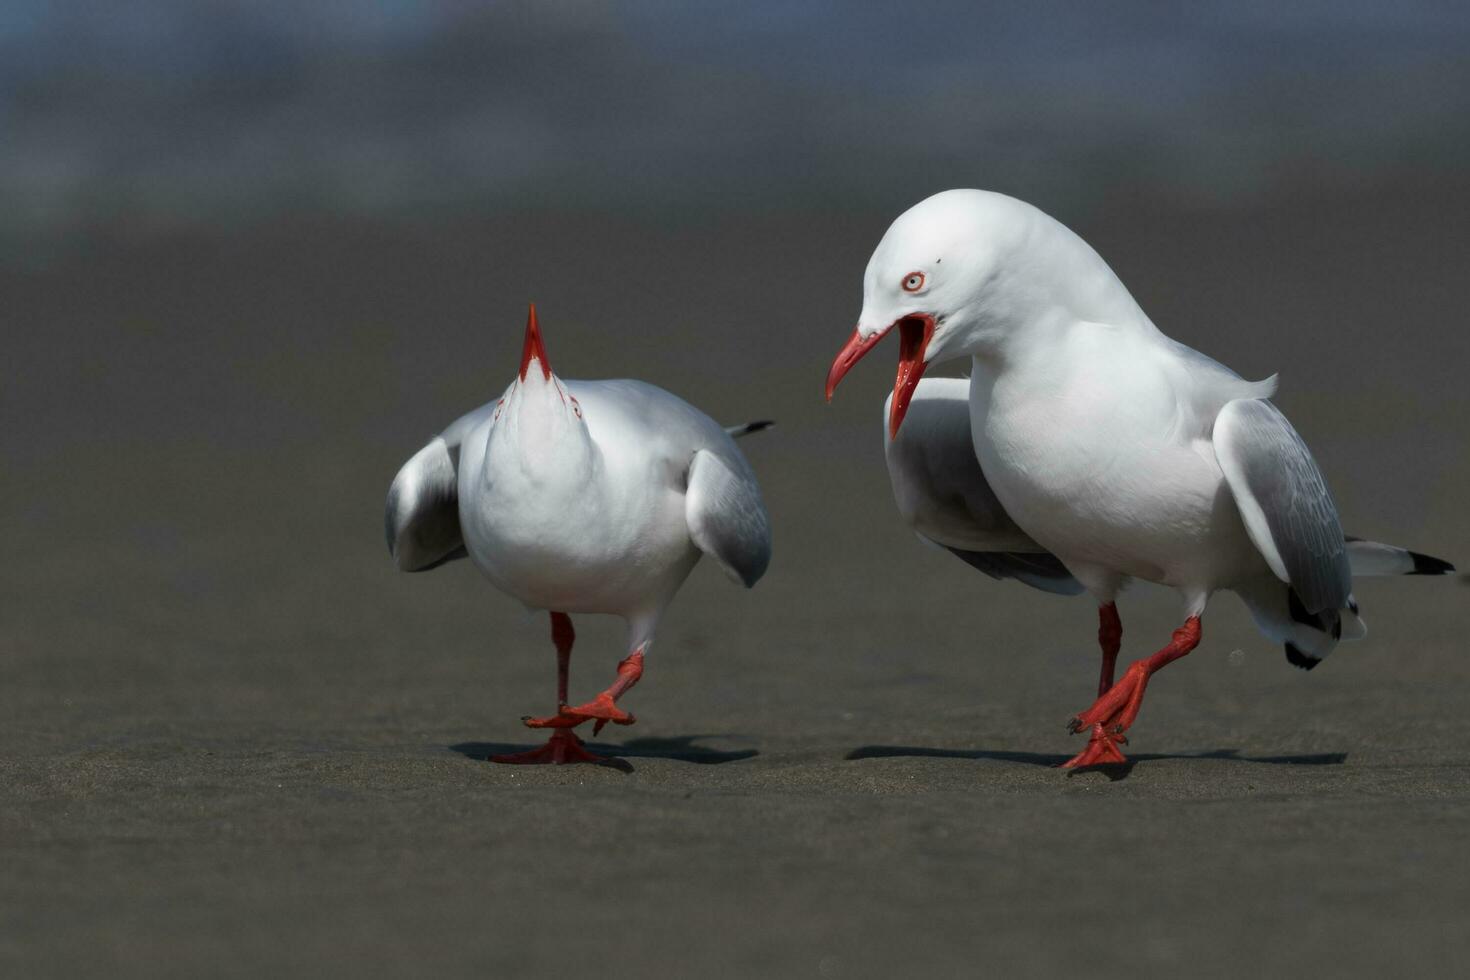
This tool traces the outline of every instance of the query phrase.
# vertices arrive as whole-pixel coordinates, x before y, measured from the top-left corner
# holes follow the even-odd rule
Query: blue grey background
[[[1462,4],[1343,2],[1193,4],[749,3],[466,3],[444,0],[77,3],[12,0],[0,13],[0,192],[8,202],[3,228],[51,235],[95,222],[216,227],[302,211],[421,218],[439,211],[533,206],[668,211],[871,205],[891,209],[933,187],[980,185],[1079,206],[1124,187],[1215,207],[1324,187],[1353,190],[1463,172],[1470,154],[1470,15]]]

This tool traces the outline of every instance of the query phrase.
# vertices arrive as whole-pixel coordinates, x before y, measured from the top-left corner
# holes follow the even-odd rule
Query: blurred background
[[[5,153],[0,169],[8,235],[55,241],[102,226],[142,233],[234,230],[285,216],[332,215],[421,223],[450,215],[536,208],[675,214],[816,208],[893,210],[934,188],[982,183],[1073,213],[1125,190],[1192,207],[1236,207],[1301,192],[1342,193],[1460,174],[1470,152],[1470,65],[1464,55],[1468,14],[1455,4],[1339,2],[1148,5],[926,3],[908,7],[839,3],[473,3],[443,0],[72,3],[13,0],[0,16]]]
[[[544,629],[461,564],[422,577],[394,575],[380,535],[383,497],[395,469],[440,426],[500,392],[514,368],[527,301],[537,302],[553,364],[566,378],[637,376],[685,396],[725,423],[775,417],[778,427],[745,443],[774,516],[776,562],[749,595],[701,567],[673,607],[639,698],[640,732],[655,740],[724,732],[730,751],[800,761],[842,786],[841,753],[874,741],[1063,754],[1060,721],[1091,698],[1093,609],[991,581],[916,543],[895,519],[881,456],[880,402],[893,377],[880,352],[825,407],[820,385],[859,308],[863,264],[893,216],[936,190],[973,185],[1023,197],[1077,230],[1103,254],[1163,330],[1255,378],[1282,373],[1281,404],[1319,457],[1351,531],[1465,561],[1470,280],[1470,7],[1422,2],[1163,4],[559,3],[11,0],[0,7],[0,430],[7,560],[0,569],[1,724],[10,766],[0,827],[15,859],[0,888],[14,952],[74,968],[139,969],[162,947],[184,968],[216,964],[248,919],[327,961],[353,936],[362,968],[402,965],[424,935],[447,951],[489,913],[535,936],[514,894],[487,894],[481,864],[529,887],[550,866],[477,826],[484,812],[534,838],[552,802],[518,811],[495,778],[446,746],[523,740],[515,720],[550,696]],[[1463,590],[1378,581],[1359,590],[1374,637],[1309,678],[1288,669],[1231,598],[1212,605],[1206,644],[1244,656],[1201,658],[1150,691],[1151,745],[1186,750],[1450,752],[1449,720],[1466,714]],[[683,909],[706,901],[734,923],[707,974],[747,975],[777,953],[881,919],[912,938],[949,921],[922,900],[958,862],[891,854],[865,886],[824,875],[823,813],[770,802],[777,778],[737,789],[666,868],[706,882],[640,892],[680,943]],[[1433,914],[1392,888],[1359,931],[1428,930],[1456,902],[1429,890]],[[619,625],[586,620],[575,680],[600,689],[621,651]],[[1123,611],[1131,642],[1146,645],[1176,625],[1173,599],[1142,588]],[[876,883],[901,866],[930,873],[903,911],[886,906]],[[466,962],[523,968],[553,961],[503,949]],[[864,905],[812,912],[834,890],[869,897]],[[1369,690],[1390,692],[1370,725],[1359,717]],[[407,907],[415,938],[377,928]],[[1087,895],[1058,870],[1050,897]],[[1336,943],[1348,965],[1374,962],[1349,942]]]

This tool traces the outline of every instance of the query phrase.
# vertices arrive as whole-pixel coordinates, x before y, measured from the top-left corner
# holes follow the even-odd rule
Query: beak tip
[[[856,328],[847,342],[838,353],[831,366],[826,380],[825,391],[826,401],[830,404],[836,389],[851,367],[867,353],[882,337],[887,331],[879,331],[864,339]]]

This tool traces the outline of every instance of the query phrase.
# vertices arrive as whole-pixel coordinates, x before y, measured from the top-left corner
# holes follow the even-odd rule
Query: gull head
[[[489,434],[491,454],[512,453],[519,457],[524,468],[539,469],[552,462],[575,462],[576,458],[590,451],[590,438],[581,406],[552,369],[539,328],[535,305],[530,305],[518,373],[496,405]]]
[[[929,365],[953,357],[999,355],[1020,335],[1040,333],[1032,328],[1052,310],[1071,306],[1070,297],[1078,289],[1069,279],[1075,272],[1084,280],[1099,270],[1116,284],[1116,278],[1081,239],[1031,205],[999,193],[961,189],[941,192],[916,204],[893,221],[868,262],[864,277],[863,305],[855,330],[830,367],[825,387],[828,401],[847,371],[891,332],[899,335],[899,359],[889,414],[889,437],[896,435],[918,383]]]

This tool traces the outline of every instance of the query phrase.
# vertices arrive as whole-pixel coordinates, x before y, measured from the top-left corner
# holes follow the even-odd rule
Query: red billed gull
[[[393,480],[387,499],[386,527],[389,548],[401,571],[422,571],[467,555],[496,587],[531,608],[548,610],[558,659],[557,713],[523,720],[529,727],[551,729],[549,743],[531,752],[495,757],[495,761],[519,763],[597,761],[571,729],[592,719],[594,735],[608,722],[626,725],[635,721],[616,701],[642,677],[644,660],[663,612],[701,556],[708,555],[734,579],[749,588],[764,574],[771,553],[769,520],[754,474],[731,437],[766,427],[762,422],[727,430],[684,401],[653,385],[631,380],[562,381],[552,371],[531,306],[519,371],[500,399],[459,418],[408,461]],[[574,707],[568,704],[569,660],[575,634],[569,613],[601,613],[620,616],[628,623],[627,656],[618,664],[616,681],[592,700]]]
[[[1350,588],[1352,574],[1444,574],[1454,569],[1443,561],[1390,546],[1346,539],[1321,473],[1299,435],[1270,401],[1276,379],[1252,382],[1159,332],[1099,255],[1075,234],[1029,204],[989,191],[953,190],[923,200],[893,222],[867,265],[859,324],[828,372],[827,397],[851,367],[892,330],[901,338],[895,388],[885,407],[888,463],[900,509],[921,535],[949,548],[983,571],[1058,593],[1088,591],[1099,604],[1102,667],[1097,701],[1070,721],[1071,731],[1091,730],[1090,744],[1066,766],[1125,761],[1121,751],[1152,674],[1198,646],[1205,603],[1216,589],[1233,589],[1245,602],[1263,633],[1284,644],[1289,662],[1310,670],[1342,640],[1366,633]],[[1184,623],[1157,654],[1134,662],[1115,683],[1114,666],[1123,633],[1114,598],[1134,578],[1174,587],[1184,598]],[[970,380],[921,382],[928,364],[963,356],[973,359]],[[916,431],[907,439],[903,425],[912,410]]]

